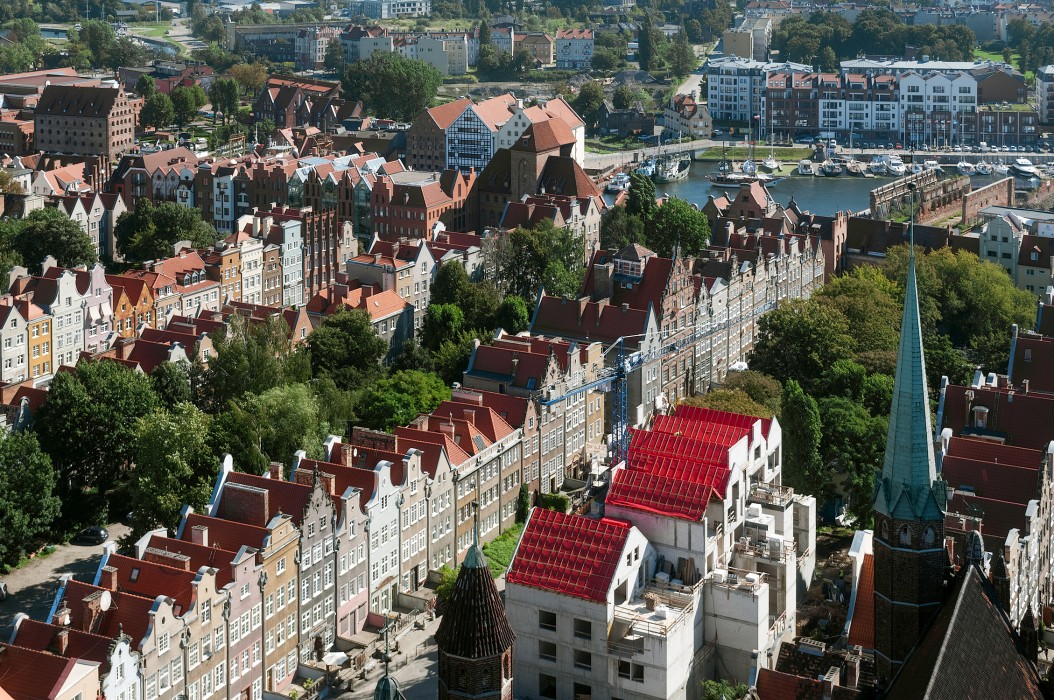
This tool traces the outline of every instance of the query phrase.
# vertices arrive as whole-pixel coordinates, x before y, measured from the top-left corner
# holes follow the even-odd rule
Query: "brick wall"
[[[501,655],[482,659],[466,659],[439,653],[439,700],[479,699],[484,700],[512,700],[511,663],[513,646]]]
[[[259,488],[238,484],[227,483],[224,487],[221,504],[222,518],[260,527],[266,527],[268,520],[268,506],[269,492]]]
[[[1014,177],[1008,177],[964,195],[962,202],[961,224],[964,228],[973,225],[978,219],[980,211],[991,206],[1003,206],[1012,207],[1014,203]]]

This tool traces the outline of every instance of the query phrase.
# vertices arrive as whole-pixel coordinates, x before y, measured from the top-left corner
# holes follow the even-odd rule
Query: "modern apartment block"
[[[655,698],[698,697],[702,680],[712,677],[719,657],[721,676],[745,680],[795,627],[798,580],[808,586],[815,563],[815,500],[780,485],[781,436],[778,423],[724,412],[680,407],[672,415],[660,417],[650,431],[633,431],[628,461],[605,475],[611,484],[599,517],[533,511],[506,577],[507,614],[516,636],[516,693],[532,697]]]

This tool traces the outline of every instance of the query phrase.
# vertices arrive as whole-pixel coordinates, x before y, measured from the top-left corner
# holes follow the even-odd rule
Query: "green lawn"
[[[483,551],[486,556],[493,578],[501,576],[505,571],[510,563],[524,526],[522,523],[516,523],[496,538],[482,547]]]
[[[974,49],[973,55],[976,60],[988,60],[1000,63],[1004,62],[1004,58],[1002,52],[986,51],[978,47]],[[1020,56],[1018,52],[1013,52],[1011,56],[1011,62],[1016,68],[1019,64]],[[1034,77],[1034,71],[1028,71],[1025,75],[1026,80],[1032,80]]]

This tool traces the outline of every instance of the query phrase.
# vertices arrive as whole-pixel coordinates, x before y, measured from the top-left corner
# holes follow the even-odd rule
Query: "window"
[[[574,636],[579,639],[592,640],[592,634],[591,630],[592,626],[590,621],[574,618]]]
[[[556,630],[556,613],[549,611],[539,610],[539,628],[554,631]]]
[[[167,632],[160,635],[158,639],[158,654],[161,655],[165,654],[169,650],[170,642],[169,635]]]
[[[553,699],[557,698],[557,691],[556,678],[547,674],[541,674],[540,672],[538,682],[538,689],[539,697]]]
[[[629,661],[619,660],[618,665],[618,674],[620,678],[629,679],[638,682],[643,682],[644,668],[642,664],[632,663]]]
[[[557,652],[555,643],[543,640],[539,640],[538,645],[538,657],[543,660],[555,662]]]
[[[591,654],[587,651],[575,649],[574,652],[574,666],[579,669],[586,670],[591,670]]]

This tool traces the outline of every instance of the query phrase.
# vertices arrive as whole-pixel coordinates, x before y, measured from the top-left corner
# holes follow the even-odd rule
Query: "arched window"
[[[936,541],[936,533],[935,528],[931,525],[926,528],[924,532],[923,542],[926,547],[931,547],[935,545]]]
[[[902,525],[899,530],[899,545],[905,545],[909,546],[912,544],[912,540],[910,528],[906,525]]]

